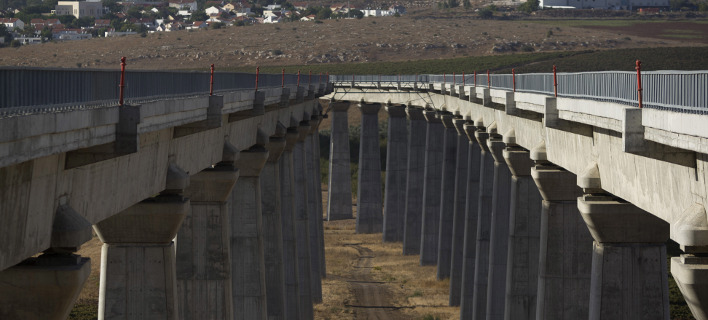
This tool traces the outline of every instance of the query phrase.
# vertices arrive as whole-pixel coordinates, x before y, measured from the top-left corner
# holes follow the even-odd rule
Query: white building
[[[205,9],[205,13],[210,16],[214,16],[219,15],[222,11],[221,9],[214,6],[208,7],[210,8]]]
[[[169,7],[177,8],[179,10],[188,10],[192,12],[196,11],[198,7],[196,0],[170,0],[169,3]]]
[[[20,29],[24,29],[25,25],[25,23],[21,20],[17,18],[0,18],[0,24],[6,25],[5,26],[8,31],[14,30],[16,28]]]
[[[365,17],[378,17],[387,16],[391,15],[390,11],[386,10],[378,9],[363,9],[365,10],[361,10],[364,14]]]
[[[101,1],[58,1],[58,2],[53,13],[57,15],[72,15],[76,17],[76,18],[89,17],[99,18],[105,14],[105,11]]]

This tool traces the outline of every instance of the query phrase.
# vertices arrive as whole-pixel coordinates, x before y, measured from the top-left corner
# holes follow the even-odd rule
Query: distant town
[[[16,46],[54,41],[64,41],[90,39],[94,37],[109,37],[181,30],[217,29],[222,27],[280,23],[287,21],[310,21],[315,23],[325,19],[377,17],[402,15],[406,13],[406,8],[397,4],[386,8],[356,8],[346,3],[334,4],[327,6],[312,6],[305,2],[286,2],[279,4],[260,5],[256,2],[240,1],[230,2],[222,1],[170,0],[166,2],[156,1],[103,1],[58,1],[54,7],[43,5],[33,5],[18,9],[10,8],[0,11],[0,46]]]

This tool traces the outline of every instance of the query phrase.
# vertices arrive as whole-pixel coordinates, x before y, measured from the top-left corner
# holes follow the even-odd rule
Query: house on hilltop
[[[16,28],[20,29],[24,29],[25,27],[25,23],[21,20],[17,18],[0,18],[0,24],[4,24],[8,30],[13,30]]]

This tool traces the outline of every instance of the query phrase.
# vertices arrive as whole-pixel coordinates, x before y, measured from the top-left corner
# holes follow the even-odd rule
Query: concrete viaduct
[[[463,76],[388,77],[364,76],[336,76],[330,112],[333,122],[329,195],[334,196],[347,191],[349,172],[337,171],[338,142],[346,141],[346,110],[353,101],[363,114],[359,166],[358,232],[383,232],[383,241],[403,241],[403,253],[420,255],[420,265],[437,265],[437,279],[450,278],[450,305],[460,305],[460,319],[669,319],[666,243],[669,237],[678,243],[685,254],[671,259],[671,271],[696,319],[708,319],[708,282],[706,194],[708,135],[708,117],[699,109],[708,106],[705,72],[672,75],[664,71],[644,74],[644,108],[637,108],[637,80],[633,73],[612,72],[563,75],[557,91],[553,74],[481,76],[466,84]],[[389,116],[385,200],[377,191],[381,189],[376,158],[367,155],[377,138],[376,127],[377,110],[384,104]],[[345,198],[330,198],[329,217],[352,216],[348,206],[333,207]]]
[[[421,265],[438,265],[438,279],[450,278],[450,305],[460,305],[461,319],[669,319],[666,242],[670,238],[679,243],[685,254],[671,260],[671,270],[697,320],[708,319],[708,233],[706,171],[708,148],[706,114],[676,109],[691,103],[664,103],[638,108],[605,96],[554,95],[542,90],[516,90],[498,86],[472,84],[431,76],[422,81],[364,81],[337,76],[322,84],[286,84],[244,89],[139,100],[138,104],[43,108],[17,108],[0,115],[0,216],[0,319],[65,319],[88,275],[90,261],[74,254],[94,230],[103,242],[98,319],[312,319],[312,304],[322,300],[321,279],[325,274],[317,126],[323,115],[317,98],[332,99],[328,114],[332,119],[328,220],[352,218],[347,111],[353,102],[363,112],[356,231],[362,233],[382,232],[384,241],[403,241],[403,254],[419,254]],[[389,112],[389,123],[385,194],[381,194],[377,115],[382,105]]]

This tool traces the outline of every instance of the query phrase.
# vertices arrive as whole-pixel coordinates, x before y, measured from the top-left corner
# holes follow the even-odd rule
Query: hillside
[[[704,20],[688,23],[691,34],[676,33],[643,32],[642,24],[659,24],[667,30],[677,29],[671,24],[684,23],[681,28],[688,27],[685,22],[636,20],[623,26],[603,25],[586,26],[553,20],[504,20],[479,20],[472,11],[443,11],[430,10],[400,17],[371,18],[347,20],[327,20],[322,23],[304,22],[293,22],[274,25],[260,25],[197,31],[183,31],[149,34],[145,38],[137,35],[118,38],[105,38],[0,49],[0,65],[73,68],[118,68],[121,55],[128,57],[128,69],[207,69],[213,62],[218,70],[263,66],[312,65],[338,63],[415,60],[482,56],[534,52],[557,52],[605,49],[703,46],[707,43],[708,27]]]

